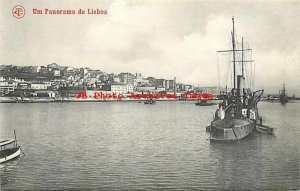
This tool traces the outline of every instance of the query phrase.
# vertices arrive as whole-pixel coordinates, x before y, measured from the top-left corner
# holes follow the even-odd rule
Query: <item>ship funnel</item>
[[[245,87],[245,79],[242,75],[238,75],[237,78],[237,90],[238,90],[237,94],[240,96],[244,95],[243,94],[243,90]]]

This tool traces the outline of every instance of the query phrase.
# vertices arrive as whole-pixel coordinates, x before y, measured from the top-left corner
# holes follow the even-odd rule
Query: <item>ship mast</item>
[[[232,49],[230,50],[225,50],[217,51],[217,53],[228,52],[232,52],[233,57],[233,61],[230,62],[233,62],[233,89],[236,89],[237,87],[237,82],[236,67],[236,63],[241,63],[242,65],[242,77],[245,77],[244,74],[245,73],[244,68],[244,64],[248,62],[254,62],[254,60],[244,60],[244,52],[247,51],[252,51],[252,49],[246,48],[248,49],[244,49],[243,41],[243,37],[242,40],[242,49],[236,49],[235,35],[234,18],[235,17],[232,17],[233,29],[231,33],[232,39]],[[242,60],[236,60],[236,52],[241,52],[242,54]]]
[[[242,75],[244,78],[244,61],[243,63],[244,57],[243,59],[244,55],[244,54],[243,50],[244,52],[243,45],[243,36],[242,38],[242,61],[241,59],[242,63]]]
[[[283,87],[282,94],[284,97],[286,94],[285,83],[283,83]]]
[[[231,32],[232,36],[232,40],[233,56],[233,75],[234,89],[236,89],[236,70],[235,63],[236,65],[235,60],[235,38],[234,23],[234,17],[232,17],[233,29],[232,34]]]

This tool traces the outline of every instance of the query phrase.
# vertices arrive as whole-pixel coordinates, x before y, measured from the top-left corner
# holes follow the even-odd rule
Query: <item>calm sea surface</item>
[[[19,144],[22,148],[26,155],[7,163],[0,165],[1,185],[1,190],[15,189],[20,190],[26,189],[35,190],[63,189],[128,190],[209,190],[232,189],[300,190],[299,182],[300,134],[300,102],[292,103],[283,106],[278,103],[259,102],[259,110],[266,124],[277,129],[274,136],[254,133],[247,139],[231,144],[214,144],[207,141],[208,135],[205,130],[205,126],[209,125],[215,110],[217,106],[201,107],[195,106],[193,102],[159,102],[155,105],[148,106],[134,102],[108,102],[104,103],[46,103],[24,104],[0,104],[0,138],[13,138],[13,129],[16,129]]]

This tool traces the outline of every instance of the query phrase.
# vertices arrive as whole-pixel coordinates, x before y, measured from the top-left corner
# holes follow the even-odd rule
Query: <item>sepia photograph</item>
[[[276,190],[281,191],[300,190],[300,0],[268,0],[264,1],[230,0],[56,0],[1,0],[0,5],[0,116],[0,190],[197,190]]]

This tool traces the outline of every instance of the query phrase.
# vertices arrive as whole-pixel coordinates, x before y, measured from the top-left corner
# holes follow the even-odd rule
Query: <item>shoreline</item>
[[[32,98],[24,97],[26,98],[16,97],[0,97],[0,103],[57,103],[76,102],[143,102],[147,100],[147,99],[140,98],[142,99],[132,99],[128,98],[120,99],[94,99],[90,98],[84,99],[77,99],[74,97],[60,97],[54,98],[44,97],[36,98]],[[198,99],[170,99],[164,98],[166,99],[161,98],[159,99],[154,99],[157,101],[198,101]],[[210,99],[213,100],[218,101],[218,99]]]

